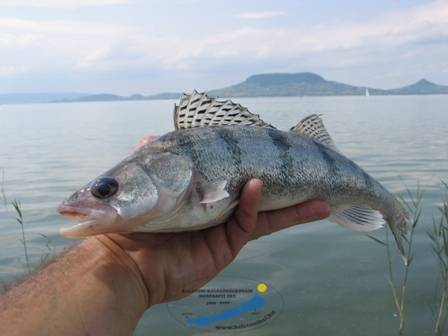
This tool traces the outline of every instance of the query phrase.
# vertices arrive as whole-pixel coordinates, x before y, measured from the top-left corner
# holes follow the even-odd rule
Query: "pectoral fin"
[[[200,187],[202,195],[202,198],[200,202],[202,204],[206,204],[213,203],[226,198],[230,196],[226,190],[225,190],[227,183],[227,181],[223,180],[221,181],[205,183],[202,183]]]

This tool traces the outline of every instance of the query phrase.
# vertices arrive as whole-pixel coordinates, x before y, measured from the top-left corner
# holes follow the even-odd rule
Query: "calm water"
[[[17,198],[22,204],[27,237],[33,264],[39,263],[40,259],[73,243],[58,235],[58,229],[69,222],[56,214],[55,209],[64,197],[127,155],[134,144],[146,134],[161,134],[171,130],[173,101],[52,104],[0,106],[0,165],[3,169],[3,193],[0,197],[0,280],[7,283],[19,278],[24,273],[25,261],[18,228],[12,207],[3,205]],[[434,298],[437,272],[436,264],[425,231],[430,227],[432,215],[444,194],[440,180],[448,178],[448,112],[448,96],[410,96],[406,97],[350,97],[238,99],[246,106],[280,128],[288,129],[308,113],[322,113],[328,129],[340,150],[363,167],[392,191],[404,195],[405,185],[414,190],[418,184],[425,190],[424,216],[416,236],[416,255],[409,282],[407,335],[432,335]],[[387,279],[385,248],[366,237],[346,230],[326,221],[292,228],[251,243],[232,265],[223,272],[222,276],[263,281],[276,288],[283,298],[284,307],[274,320],[258,328],[242,331],[242,335],[326,335],[395,335],[398,321],[395,316]],[[139,325],[136,335],[162,334],[166,335],[211,334],[183,326],[172,317],[165,304],[151,309]],[[385,230],[374,235],[384,240]]]

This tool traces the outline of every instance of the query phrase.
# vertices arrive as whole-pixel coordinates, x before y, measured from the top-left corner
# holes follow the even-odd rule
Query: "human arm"
[[[307,202],[297,206],[275,211],[258,213],[262,185],[260,181],[252,180],[244,187],[238,209],[227,223],[199,231],[168,234],[108,234],[88,238],[20,285],[13,289],[0,299],[0,334],[11,335],[86,335],[118,335],[131,334],[144,311],[153,305],[181,298],[205,284],[229,264],[248,241],[298,223],[303,223],[324,218],[329,215],[329,208],[324,202],[318,201]]]

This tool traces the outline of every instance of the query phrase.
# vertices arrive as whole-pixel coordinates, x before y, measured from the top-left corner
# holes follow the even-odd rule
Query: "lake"
[[[33,265],[77,241],[62,238],[58,233],[60,227],[69,225],[69,221],[56,214],[56,207],[66,196],[122,159],[139,139],[148,134],[157,135],[172,130],[172,112],[175,101],[153,101],[18,105],[0,105],[0,132],[1,136],[0,163],[0,280],[5,285],[20,278],[27,271],[19,227],[11,201],[21,201],[30,258]],[[385,247],[363,235],[349,231],[326,220],[289,229],[250,243],[233,264],[224,270],[215,282],[215,286],[250,286],[263,283],[276,294],[265,302],[276,307],[274,317],[258,325],[238,330],[242,335],[396,335],[398,326],[389,285],[386,251]],[[438,275],[437,265],[426,231],[432,226],[432,217],[446,195],[440,180],[448,178],[448,96],[371,96],[362,97],[254,98],[235,99],[268,122],[287,130],[310,112],[322,114],[324,121],[338,148],[395,193],[405,197],[407,188],[414,192],[419,185],[424,190],[423,215],[415,235],[415,257],[409,273],[406,335],[433,335],[435,298]],[[152,307],[140,322],[136,335],[162,334],[167,335],[209,335],[223,333],[196,326],[187,326],[182,319],[182,309],[199,297],[189,301]],[[391,241],[394,268],[399,276],[402,267],[395,246]],[[374,232],[375,237],[385,241],[386,230]],[[223,310],[232,305],[223,303]]]

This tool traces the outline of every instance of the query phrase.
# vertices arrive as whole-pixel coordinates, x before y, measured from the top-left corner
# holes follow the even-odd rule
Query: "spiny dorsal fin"
[[[174,124],[176,129],[182,129],[199,127],[220,126],[236,125],[266,127],[275,128],[271,125],[266,123],[260,119],[258,115],[252,113],[246,108],[229,100],[224,101],[220,101],[210,97],[205,93],[200,93],[195,90],[191,95],[184,94],[180,99],[179,105],[175,105],[174,112]]]
[[[315,140],[323,144],[332,149],[338,151],[331,137],[326,129],[320,116],[316,114],[311,114],[303,119],[295,126],[289,130],[295,132],[302,134]]]

